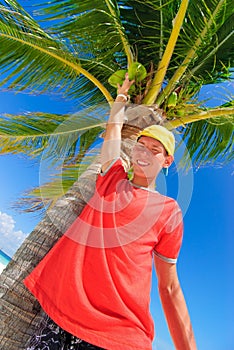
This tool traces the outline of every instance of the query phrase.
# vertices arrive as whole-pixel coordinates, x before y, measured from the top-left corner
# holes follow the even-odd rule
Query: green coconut
[[[176,110],[176,114],[180,117],[184,116],[185,114],[185,109],[179,108],[181,109],[178,109]]]
[[[125,76],[127,72],[127,70],[122,69],[120,70],[119,70],[114,73],[109,77],[108,82],[110,85],[116,88],[118,87],[118,84],[122,84],[125,78]]]
[[[146,78],[147,74],[147,72],[145,68],[141,63],[137,62],[133,62],[128,68],[129,80],[134,80],[138,82],[141,81]]]
[[[168,98],[167,105],[169,107],[175,107],[177,103],[177,93],[173,91]]]

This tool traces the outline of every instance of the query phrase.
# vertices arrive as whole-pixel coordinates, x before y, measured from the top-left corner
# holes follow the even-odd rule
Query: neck
[[[140,177],[136,175],[134,175],[133,179],[130,181],[134,184],[138,186],[148,188],[152,190],[155,190],[155,182],[156,178],[150,179],[142,177]]]

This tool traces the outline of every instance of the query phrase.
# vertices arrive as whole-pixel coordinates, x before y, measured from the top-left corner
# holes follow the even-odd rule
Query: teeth
[[[149,164],[149,163],[141,160],[137,160],[137,164],[141,166],[148,166]]]

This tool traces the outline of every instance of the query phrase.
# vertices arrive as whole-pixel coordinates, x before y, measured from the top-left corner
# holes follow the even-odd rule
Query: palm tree
[[[123,131],[123,156],[128,164],[128,150],[135,132],[151,123],[163,122],[166,127],[177,131],[185,142],[194,163],[198,165],[217,160],[227,162],[233,158],[231,154],[234,110],[232,96],[226,96],[226,103],[215,108],[205,108],[197,99],[200,88],[204,85],[229,80],[234,61],[233,44],[233,32],[234,14],[231,0],[159,0],[135,1],[95,0],[77,1],[73,0],[53,1],[35,7],[34,18],[14,0],[0,1],[0,66],[2,77],[1,86],[8,89],[33,93],[54,92],[75,100],[79,100],[78,112],[75,116],[44,113],[29,113],[25,115],[3,115],[0,120],[0,153],[24,153],[31,157],[41,156],[55,160],[60,156],[63,160],[62,176],[56,177],[40,189],[43,194],[43,203],[40,199],[38,188],[28,198],[35,197],[29,210],[40,209],[45,205],[48,210],[44,218],[25,241],[1,276],[1,294],[2,300],[0,342],[1,350],[25,349],[25,344],[40,320],[40,306],[23,286],[22,280],[43,257],[78,215],[90,195],[99,166],[98,160],[88,167],[96,152],[91,152],[92,146],[96,142],[105,125],[105,119],[99,115],[107,114],[107,106],[112,104],[116,93],[114,85],[117,77],[112,75],[119,70],[129,70],[136,80],[130,98],[140,117],[127,122]]]

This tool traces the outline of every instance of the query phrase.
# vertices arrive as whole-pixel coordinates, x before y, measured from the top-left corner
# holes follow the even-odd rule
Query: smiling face
[[[138,185],[146,187],[150,187],[154,186],[155,179],[163,167],[169,167],[173,161],[173,157],[168,155],[162,143],[155,139],[150,137],[145,136],[141,136],[136,145],[134,146],[132,154],[133,172],[134,173],[132,182]]]

